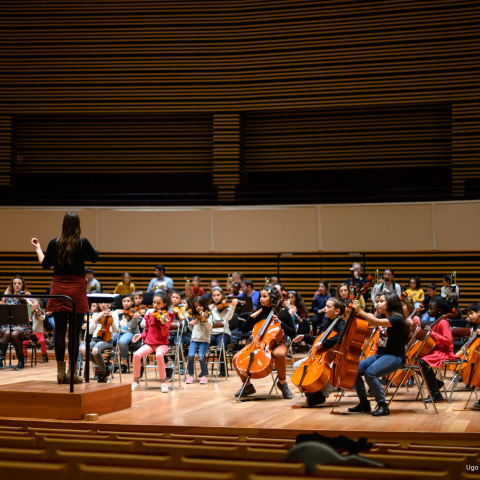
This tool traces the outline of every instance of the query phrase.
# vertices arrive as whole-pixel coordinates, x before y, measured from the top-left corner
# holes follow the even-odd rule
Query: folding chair
[[[460,372],[463,365],[466,361],[467,350],[472,342],[476,339],[475,333],[471,333],[467,341],[464,346],[464,352],[462,356],[459,360],[447,360],[442,363],[442,367],[444,367],[444,372],[442,375],[441,369],[442,368],[438,369],[444,383],[444,387],[445,395],[448,396],[448,404],[450,403],[451,399],[460,379]],[[462,328],[452,328],[452,336],[455,338],[464,338],[466,331],[470,332],[470,329]],[[448,366],[453,366],[454,376],[446,388],[445,386],[447,378],[446,375],[446,371]],[[452,387],[449,397],[448,394],[448,389],[451,385]]]
[[[184,324],[185,323],[175,320],[169,324],[169,331],[174,333],[176,336],[176,341],[174,346],[169,346],[167,351],[164,356],[165,361],[167,357],[174,356],[173,374],[171,379],[172,385],[172,392],[174,388],[175,376],[178,368],[178,378],[180,388],[182,383],[179,357],[185,366],[182,344],[181,346]],[[144,362],[144,373],[146,386],[148,386],[147,369],[150,368],[155,368],[155,374],[157,378],[157,362],[155,353],[153,351],[154,359],[153,365],[147,365],[147,361]],[[164,363],[167,367],[167,362]],[[145,359],[149,356],[146,356]]]
[[[215,378],[215,383],[217,383],[218,376],[220,367],[220,364],[223,364],[225,369],[225,377],[227,381],[229,376],[228,368],[224,338],[227,323],[223,319],[223,326],[222,339],[220,347],[218,346],[210,346],[208,350],[209,354],[208,357],[209,359],[212,353],[213,357],[213,361],[209,361],[206,358],[206,363],[212,365],[212,375],[213,373],[213,366],[217,363],[216,373]],[[215,360],[218,356],[218,360],[216,362]]]
[[[418,392],[423,402],[426,410],[428,407],[426,401],[426,399],[423,394],[423,388],[426,388],[432,404],[436,413],[439,414],[434,400],[421,368],[417,362],[418,357],[423,347],[430,335],[430,331],[427,331],[422,340],[416,339],[422,342],[416,353],[413,357],[410,362],[403,367],[395,371],[390,382],[386,388],[387,392],[395,376],[399,372],[405,372],[402,378],[389,401],[388,400],[387,407],[393,401],[400,387],[408,379],[408,375],[411,371],[418,390]],[[422,383],[418,382],[421,377]],[[415,343],[412,341],[410,347]]]

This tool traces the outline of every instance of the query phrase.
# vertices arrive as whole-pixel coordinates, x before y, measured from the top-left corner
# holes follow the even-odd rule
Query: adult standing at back
[[[67,373],[65,373],[65,340],[68,320],[72,313],[71,303],[64,299],[49,299],[46,310],[54,313],[55,321],[55,354],[57,362],[57,379],[60,384],[69,382],[73,369],[75,383],[80,383],[84,381],[75,372],[79,349],[79,335],[84,315],[90,311],[86,294],[85,261],[97,263],[99,256],[87,239],[81,236],[80,218],[75,212],[67,212],[64,217],[61,236],[51,240],[44,255],[38,238],[32,238],[31,243],[35,248],[39,261],[44,269],[54,268],[54,274],[51,291],[51,295],[67,295],[74,300],[76,308],[76,329],[78,333],[75,337],[73,347],[74,359],[70,358],[70,365]]]
[[[147,292],[157,292],[161,290],[166,291],[169,289],[173,289],[173,280],[165,275],[165,267],[162,265],[157,265],[155,269],[155,273],[156,277],[152,278],[150,282],[148,287]]]
[[[375,297],[383,291],[386,290],[395,293],[400,297],[402,290],[400,285],[395,282],[394,277],[394,272],[392,268],[387,268],[384,272],[384,278],[383,282],[376,285],[372,288],[371,295],[372,301],[375,306]]]

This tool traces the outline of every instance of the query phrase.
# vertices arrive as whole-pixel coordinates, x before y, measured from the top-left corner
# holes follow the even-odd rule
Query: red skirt
[[[67,295],[74,300],[76,308],[76,313],[89,313],[89,307],[86,292],[86,280],[83,274],[72,274],[70,275],[55,275],[52,282],[51,295]],[[53,312],[72,312],[71,304],[67,299],[49,299],[46,310]]]

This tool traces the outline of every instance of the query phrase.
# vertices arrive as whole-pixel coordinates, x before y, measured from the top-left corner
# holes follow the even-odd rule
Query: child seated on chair
[[[147,305],[144,304],[144,296],[142,291],[138,290],[133,293],[133,297],[134,301],[133,309],[139,313],[140,313],[143,317],[148,309]]]
[[[345,302],[341,299],[336,297],[332,297],[327,300],[324,310],[324,316],[321,324],[319,328],[319,337],[308,335],[299,335],[293,339],[293,343],[298,343],[303,340],[307,345],[312,345],[316,351],[326,351],[332,349],[335,345],[344,327],[345,323],[343,318],[338,320],[334,328],[335,334],[329,338],[325,338],[320,342],[321,335],[329,328],[333,321],[345,313]],[[328,380],[326,386],[316,392],[309,392],[305,394],[306,398],[306,403],[308,407],[313,407],[324,403],[328,397],[333,391],[333,387]],[[303,368],[302,364],[310,358],[308,356],[294,363],[293,368],[294,373],[297,368]]]
[[[113,349],[112,337],[113,333],[118,332],[119,328],[119,318],[117,313],[110,310],[110,305],[106,303],[99,303],[89,323],[89,334],[92,334],[92,339],[90,342],[90,359],[99,367],[98,380],[99,383],[106,383],[109,374],[102,354],[105,350],[109,350]],[[113,318],[112,319],[111,325],[102,331],[102,328],[106,322],[110,322],[109,317]],[[82,344],[80,348],[81,353],[85,356],[86,352],[85,344]]]
[[[200,378],[200,384],[208,384],[207,378],[208,372],[205,359],[205,355],[210,343],[210,333],[212,329],[212,316],[209,310],[207,301],[199,296],[193,301],[196,312],[194,319],[190,321],[189,328],[192,332],[191,340],[188,355],[188,376],[186,383],[191,385],[194,381],[194,368],[195,356],[198,350],[198,359],[201,367]]]
[[[161,389],[162,393],[169,393],[169,388],[165,381],[166,375],[164,356],[168,350],[169,325],[174,318],[173,314],[168,312],[170,301],[168,295],[163,292],[154,293],[153,302],[153,311],[146,314],[144,318],[145,324],[145,329],[143,333],[137,333],[131,341],[136,342],[143,339],[144,344],[140,349],[136,351],[133,358],[134,381],[132,384],[132,391],[138,390],[139,385],[141,366],[141,359],[156,351],[156,355],[159,377],[161,381]]]
[[[139,324],[143,318],[140,314],[133,310],[133,301],[134,303],[133,294],[122,298],[123,312],[123,316],[120,322],[120,331],[114,334],[112,340],[113,345],[116,346],[118,340],[121,359],[121,373],[127,373],[127,365],[129,348],[132,343],[132,340],[136,333],[140,333],[139,328]]]

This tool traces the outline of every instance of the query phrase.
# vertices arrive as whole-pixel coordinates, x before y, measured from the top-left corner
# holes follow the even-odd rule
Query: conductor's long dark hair
[[[80,235],[81,235],[80,218],[75,212],[67,212],[64,217],[62,227],[62,235],[57,238],[58,250],[58,262],[61,266],[73,264],[73,256],[77,246],[81,240]]]

